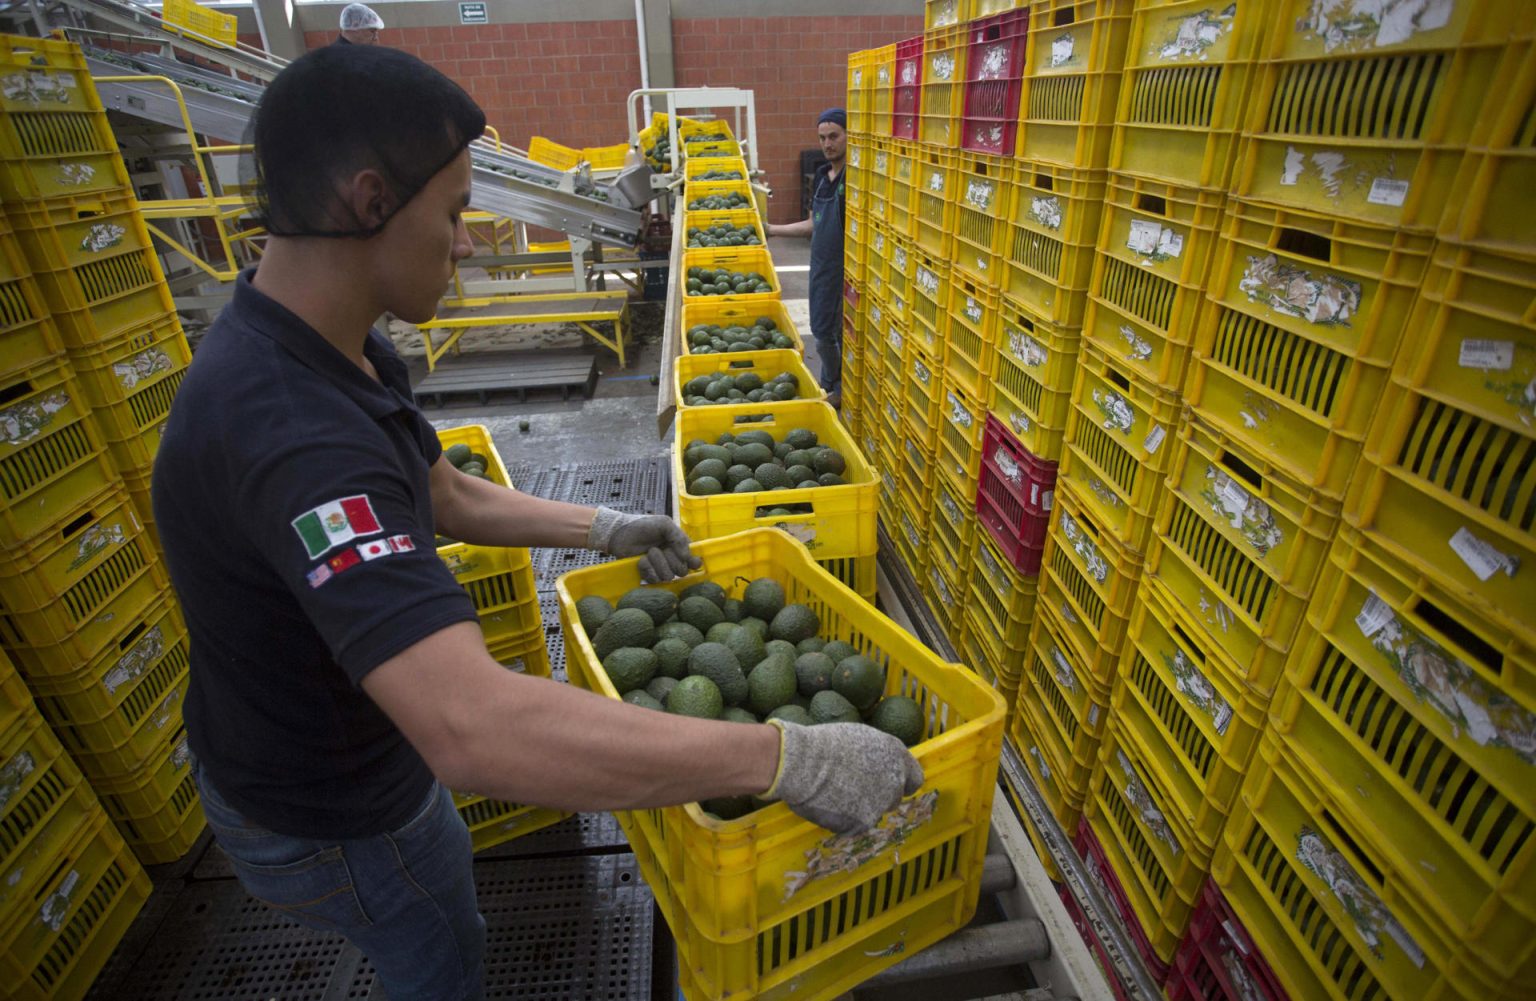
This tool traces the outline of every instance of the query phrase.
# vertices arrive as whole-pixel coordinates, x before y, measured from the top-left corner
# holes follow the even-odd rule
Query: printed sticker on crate
[[[1057,644],[1053,641],[1051,647],[1052,660],[1055,668],[1054,675],[1055,679],[1062,689],[1075,695],[1079,694],[1079,687],[1074,669]]]
[[[1142,256],[1144,264],[1158,264],[1180,257],[1183,249],[1183,236],[1177,232],[1162,226],[1155,221],[1131,220],[1125,246],[1134,253]]]
[[[983,311],[981,304],[973,297],[967,295],[965,305],[963,309],[963,313],[967,319],[971,321],[973,325],[980,325],[982,321]]]
[[[1402,44],[1420,32],[1437,30],[1449,24],[1456,0],[1312,0],[1307,11],[1296,23],[1296,33],[1310,36],[1321,42],[1328,53],[1342,47],[1358,50]]]
[[[78,86],[73,74],[64,72],[53,74],[43,71],[23,71],[6,75],[0,83],[5,100],[19,103],[23,102],[38,106],[45,103],[56,104],[70,104],[73,100],[72,93]]]
[[[945,515],[952,524],[958,528],[964,520],[964,515],[947,491],[941,490],[938,494],[938,502],[943,507]]]
[[[95,168],[87,163],[60,163],[55,175],[57,183],[61,186],[70,187],[79,187],[91,183],[95,176]]]
[[[1486,582],[1499,572],[1513,578],[1520,568],[1520,559],[1504,552],[1475,534],[1467,526],[1462,526],[1450,537],[1449,546],[1480,581]]]
[[[953,608],[954,601],[947,585],[944,581],[938,567],[930,569],[930,579],[940,600],[946,608]]]
[[[1156,805],[1130,760],[1123,751],[1116,750],[1118,763],[1125,777],[1124,798],[1136,809],[1138,817],[1157,839],[1164,842],[1175,858],[1182,854],[1182,847],[1163,813]]]
[[[1050,68],[1055,69],[1072,66],[1077,60],[1074,34],[1070,31],[1063,33],[1052,40],[1050,48],[1050,57],[1049,62]]]
[[[102,680],[103,685],[110,694],[115,695],[122,686],[138,678],[165,654],[164,637],[161,625],[156,625],[142,636],[130,649],[119,658],[112,668],[107,671]]]
[[[1063,221],[1063,211],[1059,199],[1055,196],[1032,196],[1029,210],[1028,217],[1044,228],[1055,231],[1060,229]]]
[[[126,543],[128,536],[123,524],[119,522],[109,525],[96,524],[92,526],[82,533],[76,544],[75,554],[67,569],[72,572],[87,564],[108,548],[122,545]],[[136,517],[132,522],[135,532],[139,527]]]
[[[56,391],[0,411],[0,439],[7,445],[16,446],[32,440],[45,431],[52,423],[53,415],[69,406],[72,398],[66,392]]]
[[[1234,715],[1233,707],[1214,687],[1204,673],[1183,650],[1176,648],[1171,654],[1163,649],[1159,651],[1165,666],[1175,679],[1175,686],[1185,700],[1211,718],[1213,727],[1219,735],[1225,735]]]
[[[22,786],[27,778],[37,767],[36,759],[29,750],[22,750],[7,761],[0,769],[0,813],[8,808],[10,800]]]
[[[1348,154],[1335,150],[1316,150],[1309,153],[1288,144],[1280,169],[1279,186],[1296,187],[1306,180],[1335,202],[1357,196],[1363,188],[1367,203],[1400,208],[1406,200],[1411,185],[1407,180],[1386,176],[1373,175],[1373,171],[1390,168],[1390,159],[1384,164],[1368,159],[1352,160]]]
[[[162,348],[152,347],[125,360],[113,364],[112,370],[120,385],[126,390],[131,391],[139,384],[147,381],[157,375],[172,370],[175,366],[175,362]]]
[[[1109,572],[1109,563],[1095,544],[1080,527],[1072,515],[1063,509],[1060,522],[1060,530],[1070,546],[1082,560],[1088,573],[1100,584],[1106,583]]]
[[[1393,608],[1374,594],[1369,594],[1355,618],[1356,625],[1419,702],[1436,710],[1451,723],[1453,735],[1471,740],[1481,747],[1507,748],[1527,764],[1536,766],[1536,716],[1504,693],[1486,683],[1472,668],[1396,616]]]
[[[930,370],[920,359],[914,358],[913,365],[913,374],[925,387],[931,385],[932,374]]]
[[[938,51],[931,55],[929,61],[929,73],[925,83],[947,83],[953,81],[956,68],[956,61],[953,53],[945,51]]]
[[[931,299],[937,297],[938,292],[939,278],[932,270],[920,264],[916,267],[915,282],[920,290]]]
[[[1160,43],[1155,43],[1154,48],[1158,58],[1170,61],[1189,59],[1205,62],[1209,57],[1208,51],[1232,30],[1237,12],[1237,3],[1231,3],[1224,7],[1211,7],[1168,24],[1169,32]]]
[[[1124,433],[1129,432],[1135,422],[1135,413],[1126,399],[1113,391],[1095,387],[1092,391],[1092,399],[1100,412],[1104,429]]]
[[[992,181],[969,178],[967,184],[964,201],[983,213],[990,213],[992,209],[992,203],[996,193],[996,184]]]
[[[1010,353],[1026,368],[1037,368],[1045,365],[1049,358],[1047,348],[1033,337],[1010,325],[1004,325],[1008,340]]]
[[[115,247],[121,244],[127,232],[124,227],[111,223],[98,223],[90,227],[79,246],[79,250],[97,253]]]
[[[1390,937],[1416,967],[1423,968],[1426,959],[1425,954],[1413,938],[1391,913],[1377,893],[1364,882],[1345,859],[1320,833],[1309,827],[1302,827],[1297,834],[1296,859],[1328,887],[1351,920],[1358,935],[1378,959],[1382,958],[1383,935]]]
[[[1360,282],[1326,273],[1315,274],[1270,254],[1263,257],[1247,256],[1247,265],[1239,282],[1239,288],[1252,301],[1273,310],[1322,326],[1349,326],[1351,318],[1360,310],[1362,290]]]
[[[1089,489],[1099,502],[1110,508],[1117,509],[1125,505],[1121,498],[1102,479],[1095,475],[1090,475],[1087,480]]]
[[[1123,356],[1130,361],[1144,361],[1151,358],[1154,350],[1153,345],[1149,342],[1141,338],[1135,329],[1126,324],[1121,324],[1119,330],[1127,346]]]
[[[1001,596],[1008,597],[1012,592],[1012,582],[984,543],[977,551],[985,573]]]
[[[947,392],[946,396],[950,406],[949,417],[950,422],[960,428],[968,430],[973,428],[975,419],[970,411],[956,396],[953,392]]]
[[[885,815],[875,826],[863,832],[831,836],[805,853],[806,865],[804,869],[786,872],[783,901],[787,901],[806,886],[818,879],[854,871],[867,862],[900,845],[932,818],[938,799],[938,790],[932,791],[903,802]]]
[[[1200,495],[1209,505],[1213,514],[1221,521],[1239,533],[1261,559],[1284,541],[1284,536],[1268,503],[1253,495],[1229,474],[1214,463],[1209,463],[1205,473],[1205,483]]]
[[[1022,487],[1024,478],[1022,470],[1012,457],[1006,446],[1000,442],[994,451],[991,457],[1001,476],[1017,487]]]

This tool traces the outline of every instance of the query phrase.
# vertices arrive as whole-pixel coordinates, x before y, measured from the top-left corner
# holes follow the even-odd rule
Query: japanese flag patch
[[[357,495],[338,499],[319,506],[295,518],[291,523],[305,548],[309,559],[317,559],[337,546],[382,532],[382,528],[373,510],[368,495]]]

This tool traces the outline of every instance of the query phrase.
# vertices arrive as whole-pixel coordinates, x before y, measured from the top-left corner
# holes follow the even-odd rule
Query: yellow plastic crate
[[[917,139],[926,145],[953,149],[959,146],[961,135],[961,118],[966,75],[969,33],[965,22],[926,30],[923,39],[920,104]]]
[[[685,161],[683,176],[688,184],[700,181],[749,181],[749,171],[744,159],[739,156],[707,156],[698,157]],[[733,174],[736,176],[709,176],[721,174]]]
[[[987,413],[974,395],[946,380],[943,395],[940,402],[938,461],[940,469],[967,500],[973,502],[980,471],[983,433]]]
[[[950,269],[947,262],[941,257],[929,254],[919,249],[914,251],[912,293],[909,304],[910,326],[925,344],[930,352],[937,354],[943,347],[941,337],[946,336],[946,326],[949,304]]]
[[[1107,161],[1129,29],[1130,4],[1099,0],[1029,0],[1030,18],[1016,149],[1019,158],[1083,168],[1101,168]]]
[[[99,345],[94,349],[71,352],[76,375],[104,438],[109,442],[147,439],[138,460],[125,468],[143,468],[151,465],[158,446],[160,428],[169,413],[172,401],[192,357],[190,348],[176,315],[167,313],[122,336]]]
[[[949,246],[955,223],[955,208],[959,201],[960,182],[958,160],[953,153],[920,146],[914,166],[916,189],[914,208],[915,217],[915,240],[919,249],[935,259],[948,262]]]
[[[924,27],[926,31],[966,24],[978,15],[972,10],[977,0],[924,0]]]
[[[1055,781],[1077,801],[1086,796],[1091,776],[1095,769],[1101,742],[1110,718],[1111,687],[1104,680],[1095,676],[1065,637],[1062,624],[1052,610],[1046,607],[1035,617],[1028,638],[1028,648],[1022,656],[1021,698],[1029,704],[1032,722],[1039,727],[1032,735],[1047,749],[1055,771]]]
[[[1052,605],[1067,621],[1069,638],[1085,658],[1100,655],[1114,657],[1122,648],[1142,575],[1141,560],[1117,540],[1078,491],[1076,483],[1069,479],[1057,483],[1041,574],[1049,588],[1042,585],[1042,591],[1061,595],[1061,601]],[[1108,675],[1095,674],[1099,681],[1107,687]]]
[[[848,59],[847,86],[845,106],[848,118],[849,133],[862,135],[872,133],[872,110],[874,77],[873,68],[875,49],[850,52]]]
[[[1277,685],[1284,660],[1302,625],[1306,607],[1338,523],[1338,507],[1225,439],[1196,418],[1180,430],[1146,562],[1146,575],[1157,580],[1173,596],[1190,621],[1237,666],[1245,684],[1267,697]]]
[[[927,571],[920,583],[920,588],[935,619],[953,648],[960,650],[964,634],[963,613],[965,592],[953,581],[952,570],[959,570],[953,564],[952,555],[942,540],[942,529],[936,527],[930,534]],[[1011,702],[1004,692],[1000,692],[1005,706]]]
[[[868,231],[865,211],[861,208],[848,208],[846,216],[844,243],[844,276],[846,281],[862,288],[865,281],[865,266],[868,250]]]
[[[687,214],[685,241],[685,250],[712,249],[724,250],[741,249],[756,245],[747,244],[740,248],[724,247],[705,248],[693,244],[691,240],[693,229],[705,229],[719,225],[741,228],[750,227],[759,241],[759,245],[766,246],[762,218],[751,208],[732,211],[718,212],[695,211]]]
[[[1315,631],[1296,647],[1286,667],[1286,684],[1270,706],[1273,731],[1304,781],[1304,812],[1346,835],[1352,856],[1364,863],[1356,870],[1405,925],[1412,917],[1480,969],[1488,984],[1529,979],[1536,922],[1536,868],[1530,834],[1536,826],[1536,789],[1530,781],[1529,735],[1536,730],[1536,713],[1493,674],[1501,636],[1494,630],[1480,632],[1478,616],[1443,595],[1427,594],[1397,576],[1402,569],[1359,545],[1358,538],[1342,537],[1331,553],[1328,582],[1308,610]],[[1409,925],[1421,947],[1430,952],[1433,944]],[[1455,776],[1456,795],[1446,795],[1448,776]],[[1258,807],[1255,795],[1244,789],[1249,808]]]
[[[920,548],[926,548],[928,515],[932,500],[932,489],[936,467],[933,452],[922,447],[910,434],[910,426],[905,425],[898,472],[906,502],[904,507],[905,513],[911,515],[915,526],[919,527],[924,543]]]
[[[898,553],[914,580],[921,580],[928,569],[929,559],[926,515],[922,502],[912,495],[904,484],[898,494],[896,528],[894,535]]]
[[[1506,45],[1498,74],[1487,93],[1500,95],[1499,100],[1487,102],[1478,115],[1452,189],[1458,195],[1446,201],[1438,229],[1439,238],[1499,253],[1530,257],[1536,248],[1528,217],[1528,193],[1536,188],[1536,162],[1529,154],[1528,120],[1522,112],[1536,97],[1536,43],[1526,40]]]
[[[1037,792],[1041,795],[1066,836],[1070,838],[1075,835],[1081,820],[1085,798],[1084,791],[1075,792],[1061,781],[1063,771],[1056,751],[1045,737],[1051,730],[1040,718],[1041,710],[1026,688],[1021,687],[1009,725],[1008,736],[1015,745]],[[1050,868],[1054,868],[1049,851],[1045,849],[1028,820],[1029,814],[1021,808],[1020,800],[1011,783],[1005,783],[1005,788],[1009,793],[1042,862]]]
[[[869,172],[869,163],[872,157],[873,137],[858,137],[850,136],[845,155],[846,159],[844,194],[846,209],[868,212],[867,194],[870,181]]]
[[[456,811],[470,832],[473,851],[480,852],[506,843],[524,835],[546,828],[571,816],[568,812],[522,805],[488,798],[483,796],[453,793]]]
[[[911,297],[911,285],[915,263],[915,257],[910,242],[887,229],[887,252],[883,257],[884,266],[883,277],[886,290],[886,301],[893,306],[892,311],[899,320],[908,321],[905,304]],[[898,301],[902,304],[899,309],[894,306]]]
[[[683,191],[682,200],[686,206],[683,215],[684,224],[687,224],[687,213],[702,211],[727,211],[723,209],[711,209],[700,204],[706,197],[736,195],[742,202],[738,209],[755,209],[755,199],[749,181],[694,181],[686,182]]]
[[[799,352],[786,349],[732,353],[724,355],[680,355],[676,360],[674,384],[674,401],[680,410],[685,407],[683,388],[692,379],[703,375],[756,373],[766,382],[783,373],[790,373],[797,378],[799,385],[797,400],[824,401],[827,396],[806,366]],[[759,408],[770,401],[730,403],[719,401],[711,406],[735,410]]]
[[[31,891],[32,905],[9,915],[0,924],[0,976],[15,1001],[54,1001],[85,996],[151,893],[151,881],[100,809],[69,832],[69,839],[45,874],[45,880]]]
[[[542,629],[536,583],[532,570],[530,551],[526,548],[485,547],[454,542],[437,546],[438,555],[474,601],[481,630],[488,645],[522,639]],[[468,425],[437,432],[444,450],[456,444],[465,444],[489,460],[486,469],[487,480],[502,486],[515,487],[486,427],[482,425]]]
[[[0,814],[0,870],[8,875],[0,884],[0,916],[7,918],[33,906],[32,894],[38,881],[47,875],[80,825],[100,811],[78,768],[55,739],[46,723],[27,705],[0,724],[0,773],[6,776],[6,798]]]
[[[925,704],[925,739],[913,749],[928,776],[924,788],[870,834],[840,839],[798,818],[780,803],[728,823],[709,819],[694,805],[619,814],[651,856],[641,860],[648,882],[670,901],[662,906],[679,944],[680,965],[696,978],[694,998],[723,998],[743,991],[761,998],[830,997],[898,959],[902,950],[885,948],[900,940],[912,951],[964,925],[974,910],[985,849],[1004,711],[1001,700],[960,665],[948,665],[818,567],[796,540],[781,532],[760,530],[696,544],[709,576],[734,593],[744,580],[770,575],[784,585],[788,601],[810,604],[823,622],[823,635],[845,640],[889,668],[886,691],[907,694]],[[572,682],[617,699],[575,614],[576,598],[593,594],[615,599],[639,583],[635,561],[628,559],[566,574],[557,582]],[[917,892],[874,899],[868,891],[915,864],[925,869],[943,856],[950,874]],[[850,905],[858,894],[860,915],[835,929],[818,920],[823,908]],[[678,590],[696,581],[693,576],[662,586]],[[865,848],[851,857],[846,851],[858,842]],[[842,862],[828,867],[816,857]]]
[[[1358,16],[1346,9],[1321,9],[1298,0],[1283,0],[1265,12],[1273,20],[1265,36],[1245,122],[1241,160],[1234,169],[1232,184],[1236,196],[1301,208],[1387,227],[1431,229],[1439,222],[1445,205],[1466,195],[1454,185],[1463,150],[1472,137],[1496,84],[1509,81],[1498,72],[1515,38],[1528,45],[1536,35],[1536,18],[1522,0],[1499,0],[1448,6],[1439,17],[1414,19],[1400,25],[1386,14]]]
[[[1004,557],[987,531],[979,530],[974,535],[971,578],[972,592],[978,608],[982,609],[998,630],[1001,645],[1009,651],[1023,651],[1026,647],[1030,627],[1035,613],[1037,593],[1037,578],[1024,576]]]
[[[958,273],[951,279],[948,318],[946,360],[950,377],[967,393],[979,397],[983,395],[992,374],[995,361],[993,346],[997,339],[1000,313],[1000,297],[997,292],[967,274]]]
[[[33,541],[55,528],[73,509],[109,487],[115,477],[81,386],[67,360],[52,359],[0,380],[0,390],[6,401],[0,408],[0,488],[5,505],[0,511],[0,545],[10,548]]]
[[[1112,717],[1101,742],[1099,765],[1092,777],[1084,815],[1097,837],[1152,951],[1163,964],[1171,962],[1208,874],[1211,854],[1203,850],[1161,784],[1161,775],[1151,766],[1146,749]]]
[[[1462,943],[1447,938],[1402,880],[1413,878],[1407,873],[1383,866],[1349,821],[1360,794],[1334,785],[1325,774],[1306,773],[1271,734],[1264,737],[1242,790],[1242,807],[1228,823],[1217,882],[1222,887],[1234,886],[1236,899],[1263,903],[1242,913],[1246,929],[1294,997],[1341,999],[1363,996],[1447,999],[1514,998],[1529,996],[1529,978],[1513,979]],[[1494,919],[1493,929],[1508,934],[1513,949],[1504,958],[1529,957],[1532,947],[1528,924]],[[1435,897],[1456,890],[1435,879]]]
[[[939,431],[939,416],[942,403],[943,369],[938,360],[930,357],[920,350],[914,348],[906,353],[903,377],[904,392],[903,419],[912,444],[931,454],[937,446]],[[925,486],[928,481],[925,470]]]
[[[1061,478],[1080,480],[1084,499],[1097,511],[1106,529],[1135,553],[1143,552],[1148,542],[1151,524],[1181,413],[1178,397],[1141,382],[1130,374],[1129,367],[1106,356],[1095,344],[1081,345],[1065,440],[1067,446],[1061,469]]]
[[[691,291],[686,292],[686,300],[719,299],[753,304],[780,298],[782,289],[769,253],[764,247],[743,247],[689,249],[684,252],[684,269],[697,266],[705,269],[758,274],[770,285],[770,291],[746,293],[738,292],[708,295]]]
[[[96,658],[69,676],[32,678],[31,685],[37,707],[55,731],[56,736],[84,771],[93,776],[126,774],[142,767],[180,727],[189,678],[189,645],[187,631],[173,593],[167,590],[156,605],[138,618],[122,623],[119,635]]]
[[[8,223],[0,217],[0,378],[34,368],[44,360],[64,352],[63,342],[40,291],[31,276],[30,269]]]
[[[953,235],[948,250],[953,269],[969,276],[989,289],[999,289],[1004,281],[1004,268],[1000,259],[1010,189],[1011,169],[1009,162],[1003,158],[966,153],[955,154],[953,162],[957,177]]]
[[[147,865],[171,863],[183,857],[197,839],[206,824],[191,767],[192,759],[185,732],[181,732],[163,743],[161,750],[140,770],[117,776],[91,776],[92,785],[107,813],[139,860]]]
[[[741,325],[750,327],[755,319],[765,317],[773,320],[777,331],[782,332],[793,341],[795,350],[804,354],[804,340],[782,303],[775,299],[755,299],[739,297],[696,296],[683,301],[681,329],[685,332],[698,325],[715,325],[720,326]]]
[[[1214,5],[1203,0],[1137,0],[1132,15],[1109,159],[1110,169],[1193,187],[1225,189],[1234,162],[1263,33],[1270,22],[1270,8],[1263,4]]]
[[[1197,315],[1208,277],[1225,199],[1224,193],[1175,186],[1128,175],[1112,174],[1108,185],[1104,219],[1098,242],[1084,329],[1086,338],[1130,367],[1141,378],[1161,388],[1177,391],[1182,385]]]
[[[1536,624],[1530,612],[1536,600],[1536,550],[1529,499],[1536,484],[1530,461],[1536,454],[1536,408],[1527,389],[1536,374],[1536,281],[1529,263],[1451,244],[1440,244],[1411,322],[1411,330],[1384,396],[1370,402],[1376,414],[1345,504],[1346,520],[1369,531],[1371,540],[1504,621],[1531,645],[1536,645]]]
[[[976,527],[973,494],[969,496],[960,488],[942,477],[935,482],[932,515],[935,523],[943,522],[948,533],[955,545],[952,550],[957,562],[965,568],[964,578],[968,578],[973,558],[973,543]]]
[[[183,28],[221,45],[233,48],[238,42],[238,24],[236,16],[202,6],[193,0],[165,0],[162,10],[163,17],[167,23]]]
[[[1025,306],[1005,295],[1001,300],[992,379],[987,396],[989,408],[1031,454],[1049,461],[1059,460],[1071,403],[1071,392],[1079,344],[1078,332],[1047,321]]]
[[[1002,285],[1011,297],[1027,305],[1049,321],[1069,326],[1081,326],[1106,188],[1106,174],[1101,170],[1082,170],[1042,162],[1016,161],[1008,188],[1001,252],[1006,274]]]
[[[887,216],[892,232],[909,243],[916,240],[915,194],[919,160],[919,152],[916,143],[895,138],[892,142],[890,165],[890,185],[886,200]]]
[[[542,627],[537,630],[487,643],[487,651],[497,663],[514,671],[544,678],[552,677],[552,666],[549,659],[546,635]]]
[[[1205,418],[1302,482],[1334,497],[1341,497],[1359,455],[1367,424],[1379,405],[1389,366],[1406,332],[1417,289],[1427,266],[1431,238],[1231,200],[1210,278],[1209,297],[1200,317],[1185,397]]]
[[[170,584],[121,489],[102,493],[65,513],[55,530],[11,549],[0,561],[0,635],[4,635],[20,670],[46,674],[74,672],[117,632],[117,624],[102,615],[108,609],[122,614]],[[46,649],[60,643],[64,649]]]
[[[1137,740],[1173,803],[1206,853],[1214,852],[1222,826],[1233,809],[1241,780],[1264,727],[1268,698],[1247,688],[1230,662],[1188,620],[1177,600],[1154,581],[1144,585],[1137,603],[1112,700],[1113,716]]]
[[[44,202],[6,205],[15,233],[67,347],[89,349],[144,322],[174,311],[152,240],[132,193],[59,198]]]
[[[684,530],[695,540],[721,537],[756,527],[782,527],[801,540],[816,559],[866,555],[876,552],[875,513],[875,476],[856,444],[837,420],[835,412],[824,403],[792,401],[761,406],[762,419],[742,420],[743,415],[714,408],[692,408],[678,413],[676,440],[683,443],[696,438],[712,441],[725,431],[764,430],[779,440],[792,428],[806,428],[816,433],[819,442],[833,446],[845,459],[844,484],[838,486],[704,496],[687,493],[681,448],[673,448],[673,480],[677,490],[679,519]],[[772,515],[765,512],[781,507],[802,512],[788,515]]]
[[[561,144],[542,136],[535,136],[530,139],[528,150],[529,158],[535,162],[564,171],[576,167],[582,158],[581,150]]]

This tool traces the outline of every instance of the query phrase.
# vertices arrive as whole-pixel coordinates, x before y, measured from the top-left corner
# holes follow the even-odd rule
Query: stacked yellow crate
[[[151,885],[141,866],[110,821],[96,796],[37,710],[12,664],[0,653],[0,871],[7,875],[0,885],[0,972],[6,984],[6,996],[22,1001],[72,1001],[84,997],[149,896]]]
[[[190,355],[108,122],[77,46],[49,40],[6,38],[0,44],[8,81],[0,127],[0,189],[6,220],[0,240],[8,307],[20,335],[6,352],[7,500],[4,535],[6,567],[0,574],[4,642],[59,739],[75,758],[129,844],[144,862],[174,861],[189,847],[204,827],[180,720],[189,675],[186,630],[160,561],[149,504],[149,473],[165,417]]]
[[[1247,262],[1229,279],[1252,304],[1240,331],[1233,330],[1215,280],[1197,339],[1189,395],[1225,434],[1334,506],[1344,525],[1315,558],[1321,566],[1287,652],[1269,723],[1215,857],[1214,881],[1291,996],[1529,997],[1536,986],[1529,832],[1536,824],[1536,686],[1532,682],[1536,595],[1527,570],[1536,550],[1529,510],[1535,449],[1529,384],[1536,375],[1536,254],[1528,192],[1515,193],[1529,162],[1528,112],[1536,93],[1536,14],[1526,5],[1490,0],[1403,25],[1337,19],[1288,7],[1267,38],[1224,234]],[[1292,359],[1290,373],[1246,363],[1251,353]],[[1386,79],[1413,79],[1412,88],[1378,88]],[[1241,427],[1230,412],[1242,393]]]

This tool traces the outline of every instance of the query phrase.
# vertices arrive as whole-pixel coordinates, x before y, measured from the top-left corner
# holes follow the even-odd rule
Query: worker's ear
[[[350,207],[361,228],[370,229],[380,226],[393,214],[395,206],[393,197],[382,175],[376,170],[369,168],[358,171],[352,178],[347,198]]]

